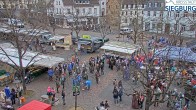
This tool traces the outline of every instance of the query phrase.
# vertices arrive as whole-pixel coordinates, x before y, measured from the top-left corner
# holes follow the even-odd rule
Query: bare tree
[[[102,17],[100,18],[100,24],[99,24],[99,27],[100,27],[100,32],[103,39],[105,38],[108,32],[109,31],[111,30],[108,28],[108,26],[107,26],[106,18],[105,17]],[[109,30],[108,30],[109,29]]]
[[[4,24],[5,24],[11,32],[5,34],[1,34],[0,38],[6,39],[6,42],[8,42],[12,44],[17,51],[17,55],[18,61],[13,61],[9,53],[2,47],[0,47],[0,49],[5,55],[14,65],[13,64],[14,70],[15,68],[17,72],[17,76],[20,76],[21,82],[22,80],[23,88],[24,92],[26,92],[26,86],[24,78],[25,78],[25,71],[34,61],[34,59],[42,52],[37,52],[37,54],[31,57],[29,60],[28,64],[25,66],[23,60],[26,56],[26,54],[30,47],[35,46],[41,48],[42,48],[40,44],[38,43],[34,43],[35,41],[39,42],[39,37],[29,37],[30,34],[34,36],[38,36],[38,33],[39,35],[41,29],[44,29],[45,25],[46,22],[43,22],[42,18],[38,15],[34,16],[33,20],[32,17],[30,14],[33,7],[27,7],[27,4],[21,4],[15,5],[17,4],[16,1],[12,0],[3,0],[3,2],[5,6],[5,12],[2,12],[2,14],[4,14],[7,18],[9,22],[10,19],[10,23],[4,22],[1,23]],[[29,30],[20,28],[18,28],[18,22],[15,20],[20,20],[24,22],[26,27],[30,28]],[[24,9],[20,9],[17,7],[21,7],[18,5],[24,6]],[[26,32],[28,33],[21,33],[22,31]],[[28,6],[31,4],[29,1]],[[19,64],[16,63],[19,62]]]
[[[171,92],[171,87],[174,82],[175,82],[177,73],[182,71],[184,68],[185,63],[181,63],[181,61],[185,61],[188,54],[189,55],[191,53],[183,53],[184,50],[182,49],[181,48],[176,50],[175,48],[171,47],[164,48],[157,51],[157,49],[153,49],[151,53],[155,53],[152,57],[148,57],[148,55],[149,51],[145,49],[145,45],[141,43],[141,54],[145,54],[143,55],[146,56],[146,61],[148,61],[144,65],[145,68],[141,69],[138,69],[138,67],[134,65],[138,65],[136,61],[132,68],[133,71],[134,69],[134,75],[137,76],[137,74],[141,75],[140,79],[137,80],[139,81],[142,88],[143,92],[142,92],[136,88],[132,88],[132,87],[129,89],[134,89],[134,91],[141,92],[144,96],[146,100],[145,101],[145,107],[144,105],[145,110],[150,110],[150,108],[153,104],[158,103],[164,103],[169,100],[168,97],[170,90]],[[170,57],[174,51],[178,51],[179,57],[176,58],[175,61],[176,70],[173,72],[172,73],[171,69],[173,65],[171,65],[170,60],[172,60]],[[156,93],[156,91],[155,87],[159,86],[160,81],[161,82],[163,81],[168,84],[167,85],[164,90],[160,93]],[[154,63],[154,62],[157,58],[161,58],[162,56],[162,61],[160,64],[159,68],[158,69]],[[156,97],[157,95],[160,95],[160,99],[159,97],[157,101]],[[149,75],[153,76],[153,78],[151,79],[149,76]],[[129,94],[125,93],[128,95],[130,95],[133,93]],[[153,79],[153,82],[152,84],[152,80]]]

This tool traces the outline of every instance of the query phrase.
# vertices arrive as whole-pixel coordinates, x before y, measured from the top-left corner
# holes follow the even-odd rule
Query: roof
[[[175,60],[181,61],[192,62],[196,62],[196,53],[195,53],[189,48],[183,47],[167,46],[167,47],[160,49],[156,50],[154,57],[158,57],[166,59]]]
[[[59,63],[64,61],[64,58],[57,57],[49,55],[40,54],[36,52],[28,51],[24,54],[24,55],[22,59],[23,65],[23,67],[26,67],[30,65],[34,65],[46,67],[51,67],[58,64]],[[9,44],[6,43],[4,47],[4,43],[0,45],[4,50],[7,54],[6,56],[5,54],[1,49],[0,54],[0,60],[3,62],[8,63],[12,65],[14,65],[16,64],[18,67],[20,63],[19,64],[18,51],[18,50],[12,46],[10,46],[8,47]],[[9,56],[10,59],[9,60],[7,56]]]
[[[191,47],[196,46],[196,40],[191,40],[191,41],[186,43],[187,47]]]
[[[101,47],[101,49],[106,50],[113,51],[121,53],[131,54],[138,50],[140,47],[140,46],[133,44],[121,42],[114,41],[110,41],[106,43],[105,42],[104,46]]]
[[[24,105],[17,110],[51,110],[51,105],[45,103],[35,100],[32,101]]]

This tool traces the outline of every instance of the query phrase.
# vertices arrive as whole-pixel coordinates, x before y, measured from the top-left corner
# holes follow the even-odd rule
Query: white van
[[[130,28],[128,27],[124,27],[120,29],[120,33],[121,35],[128,34],[132,34],[130,33],[134,31]]]

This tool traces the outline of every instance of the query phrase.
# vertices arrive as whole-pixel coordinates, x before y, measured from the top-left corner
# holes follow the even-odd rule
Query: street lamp
[[[75,96],[75,110],[77,110],[77,97],[80,93],[80,87],[77,82],[78,82],[77,79],[73,79],[73,96]]]

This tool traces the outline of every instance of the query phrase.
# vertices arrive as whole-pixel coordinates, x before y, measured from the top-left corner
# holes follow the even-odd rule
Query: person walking
[[[5,100],[6,99],[10,98],[10,92],[11,94],[10,89],[7,85],[4,90],[6,96]]]
[[[102,61],[100,65],[101,73],[103,76],[104,74],[104,63]]]
[[[55,97],[56,93],[54,88],[51,89],[52,97],[52,101],[51,105],[53,106],[53,105],[55,101]]]
[[[58,79],[56,79],[56,87],[57,93],[59,93],[60,83]]]
[[[101,63],[97,62],[96,67],[97,72],[101,71],[100,70],[100,64]]]
[[[69,74],[70,77],[72,75],[73,65],[72,67],[72,62],[70,62],[67,69]]]
[[[53,79],[54,72],[51,66],[48,71],[49,81],[52,81]]]
[[[106,99],[104,106],[105,104],[105,109],[108,110],[109,106],[110,107],[107,100]]]
[[[10,98],[13,106],[15,103],[16,94],[15,89],[12,88],[10,95]]]
[[[63,88],[62,92],[61,96],[62,96],[63,105],[67,104],[65,102],[65,90]]]
[[[63,88],[61,89],[64,89],[64,87],[66,79],[65,73],[62,73],[60,80],[61,84]]]
[[[113,81],[113,86],[116,87],[117,87],[117,80],[115,78]]]
[[[114,87],[113,93],[114,103],[117,104],[118,104],[118,91],[116,87]]]
[[[118,94],[119,98],[120,103],[122,101],[123,89],[121,85],[119,88]]]
[[[96,72],[95,77],[97,85],[99,81],[99,72]]]
[[[144,96],[143,94],[140,94],[139,101],[139,105],[141,110],[143,108]]]
[[[135,91],[133,94],[132,103],[132,108],[135,109],[139,109],[139,105],[138,100],[139,100],[138,97],[138,92]]]

